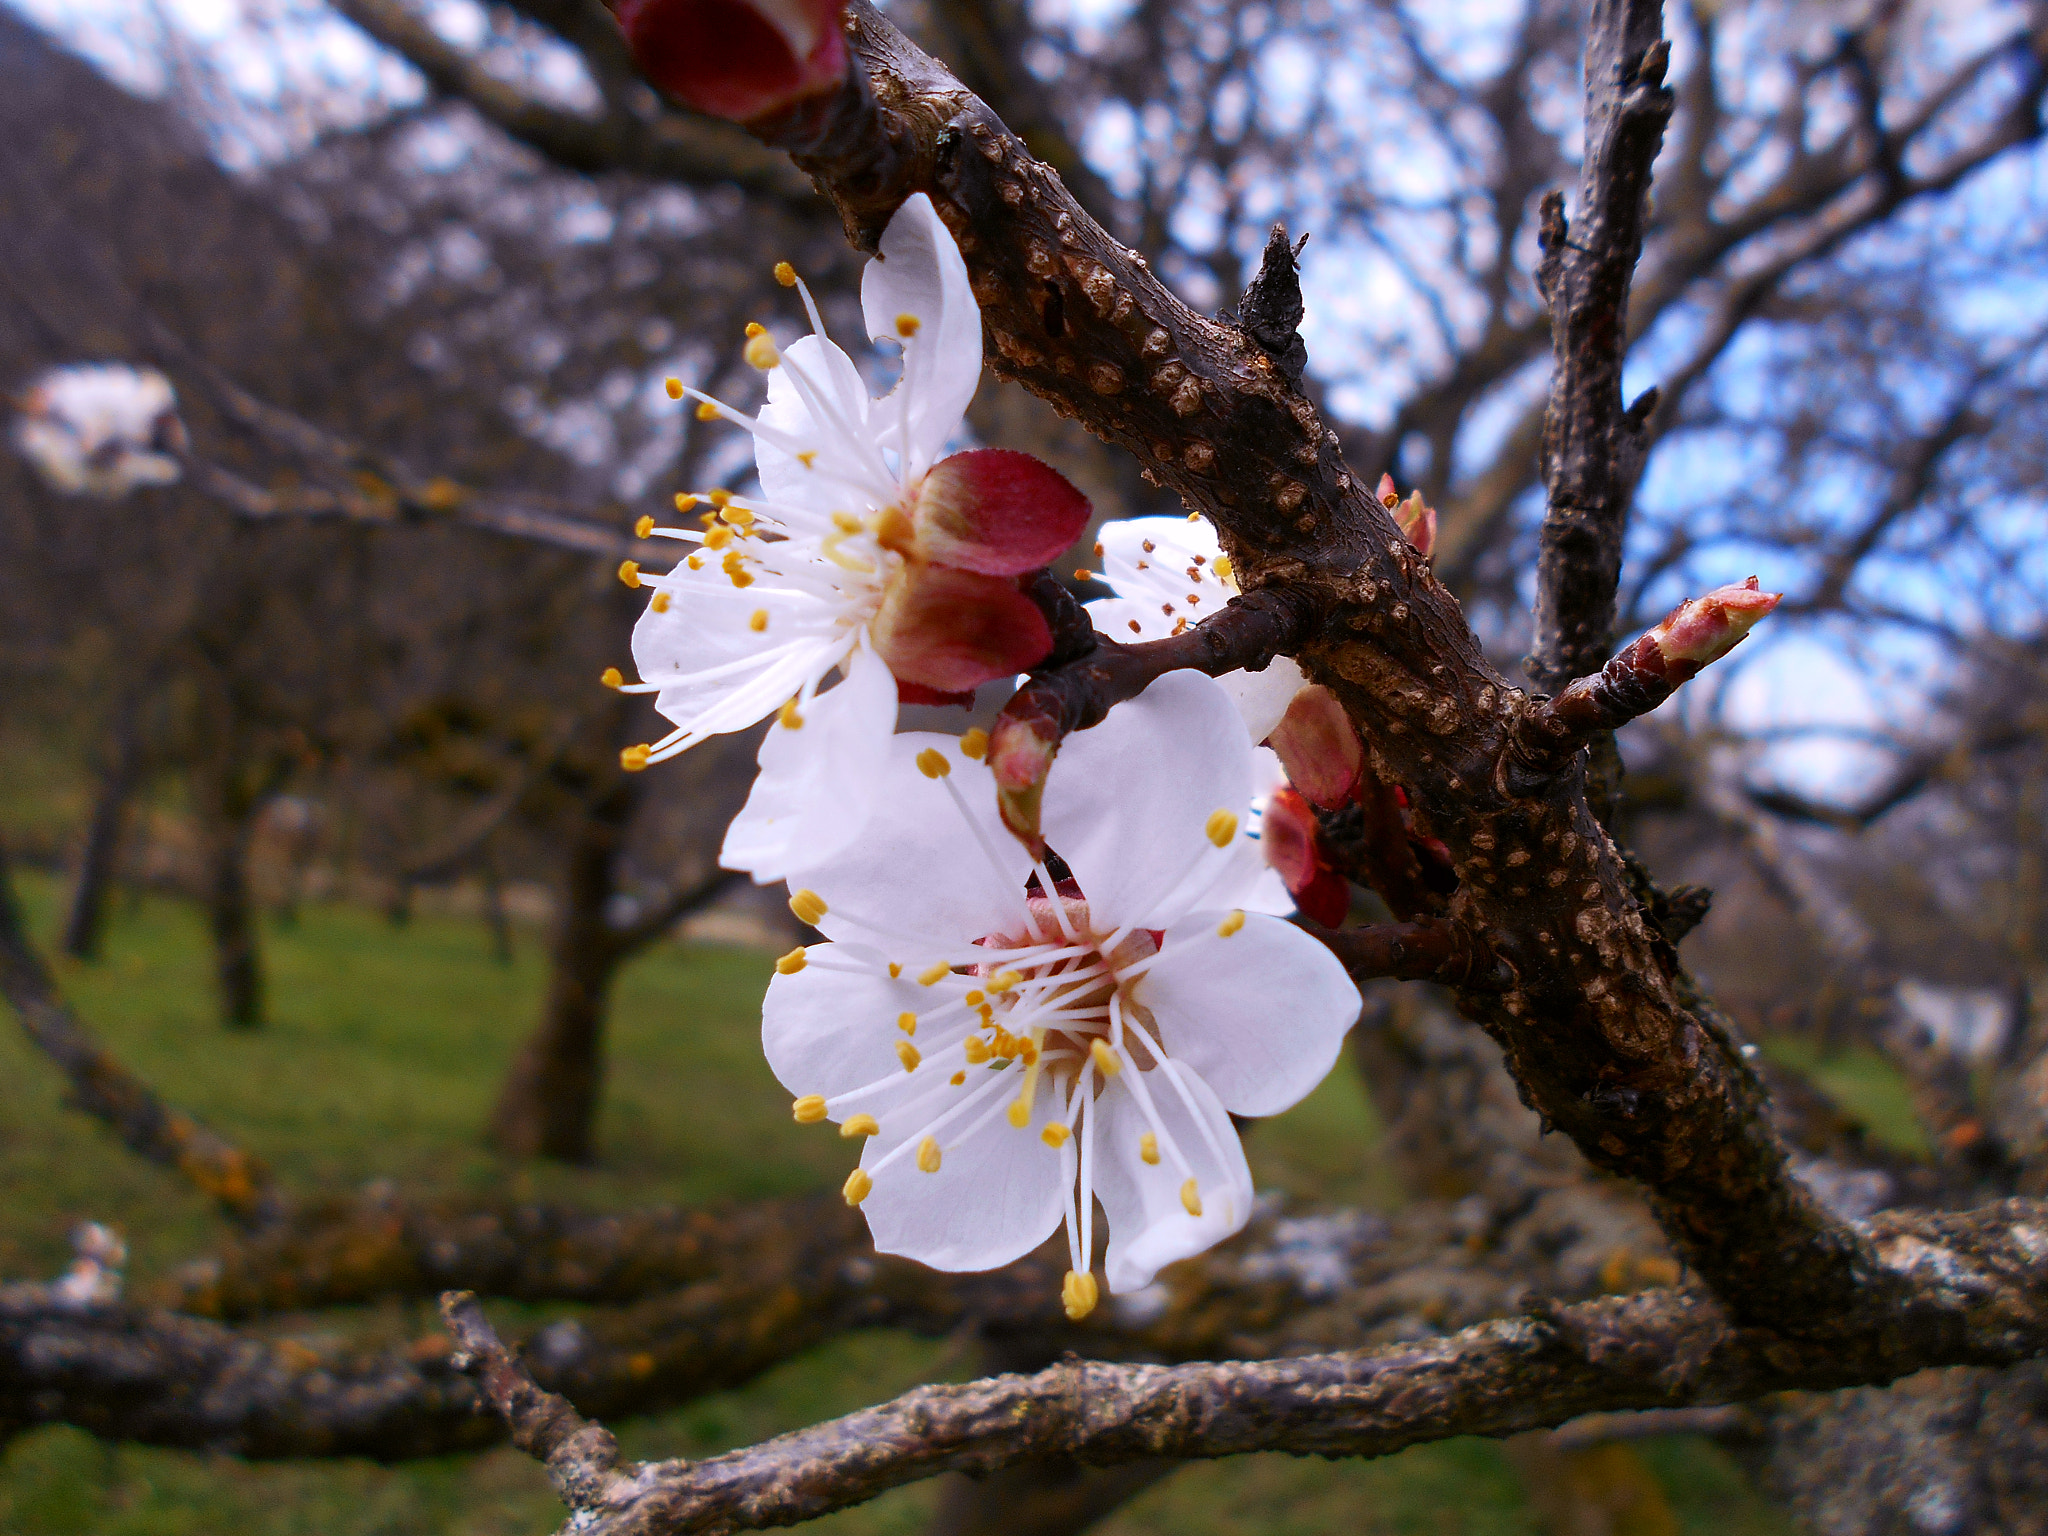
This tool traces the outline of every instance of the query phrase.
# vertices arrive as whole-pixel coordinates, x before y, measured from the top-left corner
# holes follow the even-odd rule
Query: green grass
[[[271,1161],[293,1188],[348,1187],[387,1177],[415,1190],[514,1189],[598,1206],[756,1196],[835,1186],[846,1170],[839,1138],[798,1131],[758,1049],[758,1003],[770,962],[756,952],[664,946],[629,969],[617,998],[599,1166],[588,1170],[506,1167],[477,1141],[494,1087],[536,1009],[542,962],[531,934],[511,967],[494,964],[479,926],[427,915],[401,930],[357,908],[310,907],[293,930],[266,930],[273,1021],[261,1033],[230,1035],[213,1018],[204,941],[195,915],[179,903],[149,898],[120,912],[102,964],[61,968],[65,990],[119,1056],[165,1094]],[[387,1467],[360,1461],[262,1465],[98,1442],[67,1428],[20,1436],[0,1459],[0,1536],[300,1536],[540,1536],[562,1513],[536,1466],[513,1451]],[[1536,1531],[1516,1475],[1495,1444],[1457,1440],[1362,1464],[1252,1457],[1188,1467],[1142,1495],[1103,1527],[1117,1536],[1323,1533],[1482,1536]],[[49,1275],[68,1259],[67,1230],[84,1216],[116,1223],[130,1236],[138,1279],[204,1250],[221,1232],[205,1203],[175,1178],[128,1155],[96,1124],[62,1107],[59,1076],[10,1027],[0,1026],[0,1278]],[[628,1456],[703,1456],[971,1370],[974,1361],[942,1344],[877,1333],[841,1337],[749,1385],[619,1429]],[[1294,1112],[1260,1126],[1248,1145],[1258,1181],[1319,1200],[1385,1202],[1395,1191],[1371,1155],[1377,1127],[1355,1080],[1342,1068]],[[1787,1530],[1709,1445],[1674,1441],[1646,1452],[1688,1531],[1777,1536]],[[924,1484],[819,1522],[836,1536],[908,1536],[928,1519],[937,1491]],[[31,875],[22,891],[47,938],[61,891]]]
[[[1925,1130],[1913,1109],[1910,1086],[1901,1071],[1874,1048],[1860,1045],[1824,1052],[1816,1041],[1806,1035],[1782,1035],[1764,1039],[1760,1048],[1768,1062],[1802,1075],[1844,1111],[1862,1123],[1871,1141],[1907,1155],[1924,1158],[1934,1152]]]

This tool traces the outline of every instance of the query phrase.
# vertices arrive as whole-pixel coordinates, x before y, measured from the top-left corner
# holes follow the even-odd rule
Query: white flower
[[[177,453],[184,447],[184,432],[176,414],[173,387],[159,371],[119,364],[65,366],[45,373],[28,390],[15,432],[15,443],[49,485],[62,492],[115,499],[139,486],[171,484],[181,476]]]
[[[939,459],[974,393],[981,366],[981,319],[958,250],[926,195],[915,195],[894,216],[862,281],[863,310],[873,338],[902,343],[903,376],[888,397],[872,400],[854,363],[828,339],[807,288],[801,293],[815,331],[783,350],[754,326],[747,357],[769,373],[767,404],[752,418],[699,394],[700,415],[733,421],[753,433],[761,497],[712,495],[702,530],[644,529],[700,546],[665,576],[646,578],[630,563],[621,574],[656,590],[633,636],[640,685],[678,729],[626,758],[636,768],[780,712],[761,755],[761,776],[723,849],[723,862],[763,880],[789,877],[857,836],[868,796],[887,753],[900,690],[913,699],[954,696],[1037,663],[1051,646],[1047,622],[1017,580],[1069,546],[1089,515],[1085,497],[1027,454],[982,449]],[[846,681],[819,692],[836,670]]]
[[[1158,516],[1104,523],[1098,535],[1104,562],[1103,579],[1118,595],[1086,604],[1096,631],[1125,643],[1169,637],[1223,608],[1239,588],[1212,526],[1203,519]],[[1292,658],[1276,657],[1262,671],[1235,671],[1217,679],[1239,707],[1252,741],[1263,741],[1278,724],[1306,678]]]
[[[991,773],[951,738],[921,734],[895,737],[888,787],[856,848],[814,872],[791,906],[833,941],[785,956],[764,1002],[763,1045],[802,1122],[830,1119],[866,1143],[845,1195],[865,1210],[878,1248],[951,1271],[999,1267],[1036,1247],[1064,1222],[1069,1245],[1068,1312],[1079,1317],[1094,1305],[1092,1207],[1099,1199],[1110,1222],[1105,1272],[1112,1292],[1139,1290],[1164,1266],[1233,1234],[1251,1214],[1252,1183],[1230,1114],[1275,1114],[1303,1097],[1327,1073],[1360,1006],[1357,991],[1329,951],[1289,924],[1260,910],[1276,884],[1240,825],[1254,789],[1254,755],[1231,701],[1205,676],[1175,671],[1066,742],[1045,786],[1043,828],[1071,881],[1036,865],[998,821]]]

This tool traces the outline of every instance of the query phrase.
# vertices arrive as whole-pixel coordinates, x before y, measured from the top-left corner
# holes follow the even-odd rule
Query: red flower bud
[[[1271,794],[1260,821],[1260,844],[1269,865],[1278,873],[1304,915],[1328,927],[1340,926],[1350,907],[1349,884],[1335,872],[1315,814],[1304,797],[1292,787],[1284,787]]]
[[[1759,591],[1758,579],[1753,576],[1740,585],[1727,585],[1682,603],[1632,646],[1638,666],[1663,675],[1674,685],[1688,679],[1732,650],[1782,600],[1782,594]],[[1642,654],[1654,648],[1656,658]]]
[[[847,59],[839,0],[608,0],[617,14],[638,67],[651,83],[688,107],[710,115],[743,122],[776,113],[805,98],[836,88],[846,75]]]

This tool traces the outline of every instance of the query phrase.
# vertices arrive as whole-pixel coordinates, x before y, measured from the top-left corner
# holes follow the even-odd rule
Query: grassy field
[[[616,1011],[599,1168],[509,1170],[477,1145],[490,1093],[535,1008],[541,961],[530,936],[512,966],[495,965],[479,927],[427,917],[400,931],[358,909],[312,907],[294,929],[266,931],[274,1022],[257,1035],[227,1035],[211,1016],[204,943],[192,912],[153,898],[122,911],[102,964],[62,969],[66,991],[123,1058],[165,1093],[270,1160],[293,1188],[344,1187],[386,1177],[416,1189],[515,1188],[594,1205],[746,1197],[836,1185],[845,1172],[840,1140],[799,1132],[757,1049],[758,1002],[769,960],[755,953],[706,947],[663,947],[625,975]],[[101,1444],[74,1430],[50,1429],[19,1437],[0,1459],[0,1536],[428,1536],[542,1536],[562,1514],[535,1465],[513,1451],[389,1467],[364,1462],[263,1464]],[[1491,1442],[1456,1441],[1365,1464],[1256,1457],[1190,1467],[1155,1487],[1101,1528],[1109,1536],[1334,1533],[1502,1536],[1539,1530],[1509,1459]],[[93,1123],[61,1107],[59,1077],[8,1025],[0,1028],[0,1278],[49,1275],[68,1259],[67,1230],[83,1216],[116,1223],[129,1235],[138,1277],[201,1251],[220,1231],[203,1202],[172,1177],[129,1156]],[[842,1337],[739,1391],[618,1428],[628,1456],[703,1455],[887,1397],[919,1381],[959,1376],[973,1365],[939,1344],[879,1333]],[[1370,1156],[1375,1126],[1357,1084],[1341,1069],[1312,1098],[1251,1138],[1258,1182],[1330,1201],[1385,1203],[1393,1192]],[[1712,1445],[1674,1439],[1642,1452],[1685,1532],[1777,1536],[1789,1530]],[[920,1528],[936,1494],[928,1484],[818,1522],[838,1536],[891,1536]],[[23,891],[44,935],[54,925],[58,888],[31,876]]]

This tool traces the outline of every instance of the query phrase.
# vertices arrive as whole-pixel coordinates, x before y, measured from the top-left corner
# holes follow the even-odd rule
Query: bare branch
[[[441,1298],[441,1312],[460,1351],[452,1362],[475,1378],[488,1404],[504,1419],[515,1446],[544,1463],[565,1501],[577,1507],[597,1493],[618,1460],[618,1443],[607,1430],[584,1419],[565,1398],[539,1389],[503,1346],[471,1292],[449,1292]]]

